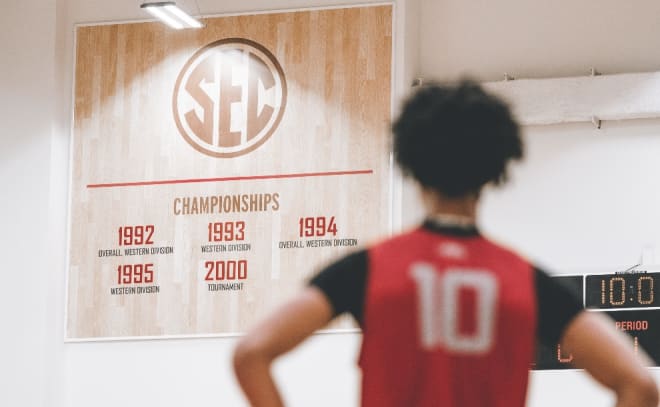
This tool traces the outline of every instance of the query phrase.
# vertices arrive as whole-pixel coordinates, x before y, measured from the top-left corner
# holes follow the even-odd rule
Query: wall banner
[[[202,30],[174,31],[159,23],[136,23],[77,27],[75,79],[66,339],[83,340],[218,335],[240,333],[302,286],[307,278],[332,259],[387,235],[391,216],[390,135],[392,55],[392,5],[282,12],[210,18]],[[351,328],[349,321],[339,321],[332,329]]]

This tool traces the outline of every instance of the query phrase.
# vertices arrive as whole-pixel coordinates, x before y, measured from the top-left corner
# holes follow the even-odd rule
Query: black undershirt
[[[363,320],[363,310],[366,293],[366,285],[368,269],[368,254],[367,250],[361,250],[345,257],[327,267],[310,280],[310,284],[319,288],[327,297],[333,308],[335,316],[346,312],[351,314],[361,327]],[[583,308],[582,304],[572,290],[544,271],[535,267],[534,272],[537,306],[537,339],[546,346],[553,346],[558,343],[564,330],[568,324]],[[447,235],[458,236],[477,236],[478,232],[475,228],[438,225],[427,221],[423,227],[430,230]]]

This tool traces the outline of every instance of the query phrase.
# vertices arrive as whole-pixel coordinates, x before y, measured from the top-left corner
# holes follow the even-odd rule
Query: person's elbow
[[[637,406],[652,407],[657,407],[660,402],[660,397],[657,384],[655,380],[651,374],[647,374],[641,377],[637,377],[634,381],[631,381],[624,391],[634,394],[634,397],[638,399],[638,403]]]
[[[274,358],[267,349],[263,342],[254,337],[246,336],[238,343],[233,352],[233,364],[234,370],[239,377],[243,374],[249,374],[250,370],[257,366],[270,365]]]
[[[618,376],[616,381],[611,383],[609,386],[616,394],[617,398],[617,406],[626,407],[658,407],[659,399],[658,389],[654,378],[645,367],[639,366],[638,370],[633,372],[629,371],[626,375],[622,375]]]
[[[656,381],[650,374],[646,380],[643,387],[644,387],[643,391],[646,399],[648,401],[648,405],[655,407],[659,405],[660,401],[660,395],[658,391],[658,387]]]

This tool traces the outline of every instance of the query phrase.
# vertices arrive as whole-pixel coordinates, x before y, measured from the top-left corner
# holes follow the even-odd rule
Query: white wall
[[[514,167],[512,183],[504,189],[487,194],[482,213],[484,224],[488,231],[542,263],[565,274],[587,270],[591,272],[609,272],[630,267],[637,263],[644,247],[660,246],[660,159],[660,119],[636,121],[605,122],[599,131],[590,123],[532,127],[526,128],[527,158],[522,164]]]
[[[48,380],[48,373],[53,366],[49,357],[49,346],[43,338],[52,336],[52,327],[47,317],[47,307],[57,306],[50,303],[51,291],[60,289],[59,280],[52,277],[61,273],[61,268],[55,267],[47,262],[49,250],[47,229],[48,223],[50,140],[52,132],[53,101],[55,12],[55,0],[45,1],[3,1],[3,10],[0,14],[0,124],[0,182],[3,186],[0,204],[0,265],[2,292],[0,296],[0,320],[2,324],[2,336],[0,340],[0,405],[14,405],[35,406],[44,405],[44,389]]]
[[[4,0],[0,29],[0,179],[5,187],[0,206],[0,221],[3,227],[0,262],[5,289],[0,296],[0,315],[4,334],[0,340],[0,406],[136,406],[150,405],[239,406],[243,404],[228,365],[235,338],[192,340],[63,344],[69,125],[71,100],[73,23],[143,19],[136,0]],[[600,132],[587,125],[553,126],[527,129],[529,152],[527,161],[516,170],[513,183],[506,190],[487,194],[482,211],[484,230],[558,272],[578,272],[629,265],[636,261],[643,245],[659,245],[658,191],[652,177],[660,172],[654,158],[660,150],[658,121],[606,123]],[[523,77],[549,77],[579,75],[593,65],[606,73],[660,70],[658,2],[641,0],[633,7],[613,0],[551,3],[525,0],[482,1],[420,0],[421,11],[414,0],[396,2],[407,11],[397,34],[405,32],[406,41],[397,38],[397,61],[406,60],[406,66],[397,66],[395,90],[404,92],[411,76],[451,78],[466,70],[483,80],[499,79],[504,72]],[[360,342],[357,334],[320,335],[276,365],[276,373],[292,406],[355,406],[359,372],[352,366]],[[567,405],[601,405],[609,398],[580,373],[534,373],[529,405],[536,407]],[[197,0],[203,13],[233,12],[347,3],[333,0],[247,0],[240,2]],[[404,190],[403,222],[417,220],[412,191]],[[415,47],[417,15],[421,37],[419,49]],[[566,239],[567,232],[579,243]]]

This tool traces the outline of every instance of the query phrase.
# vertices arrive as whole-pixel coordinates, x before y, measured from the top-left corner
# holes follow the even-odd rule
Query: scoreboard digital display
[[[660,273],[636,273],[634,274],[592,275],[586,275],[586,289],[584,297],[586,307],[592,309],[617,309],[640,308],[658,307],[660,302],[655,293],[655,288],[660,282]]]
[[[611,318],[615,328],[631,336],[636,353],[641,348],[650,356],[656,366],[660,366],[660,300],[656,294],[656,288],[660,283],[660,272],[649,273],[641,272],[590,275],[580,276],[556,276],[552,278],[560,279],[561,283],[573,290],[577,296],[581,298],[586,309],[592,312],[603,312]],[[536,360],[531,369],[537,370],[574,369],[572,365],[573,356],[558,344],[553,349],[538,343]]]

